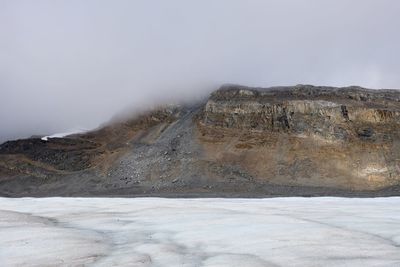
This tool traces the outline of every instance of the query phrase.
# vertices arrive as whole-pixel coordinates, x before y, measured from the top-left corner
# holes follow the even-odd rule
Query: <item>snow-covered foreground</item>
[[[76,198],[12,199],[0,198],[0,266],[7,266],[171,266],[364,266],[400,266],[400,198],[353,199],[335,198],[285,198],[263,199],[171,199],[149,198],[124,199],[110,198]]]

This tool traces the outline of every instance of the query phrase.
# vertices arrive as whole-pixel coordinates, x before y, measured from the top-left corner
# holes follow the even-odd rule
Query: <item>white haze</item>
[[[274,0],[205,0],[199,1],[177,0],[120,0],[116,1],[86,0],[0,0],[0,141],[38,134],[50,134],[78,128],[92,128],[105,121],[124,108],[143,109],[157,104],[203,97],[222,83],[236,83],[259,86],[288,85],[301,83],[338,86],[357,85],[374,88],[400,88],[400,33],[400,1],[394,0]]]

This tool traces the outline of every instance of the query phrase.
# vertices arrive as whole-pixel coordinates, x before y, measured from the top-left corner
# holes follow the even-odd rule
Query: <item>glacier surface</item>
[[[0,198],[0,266],[202,266],[206,267],[235,266],[382,266],[400,266],[400,198],[351,199],[322,197],[318,198],[225,199],[102,198],[28,198],[16,199]]]

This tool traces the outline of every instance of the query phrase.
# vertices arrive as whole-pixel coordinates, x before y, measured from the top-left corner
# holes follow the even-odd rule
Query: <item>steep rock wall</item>
[[[393,90],[377,91],[351,87],[347,88],[318,88],[311,86],[302,86],[262,89],[257,90],[238,86],[226,86],[213,94],[205,105],[203,113],[199,122],[200,138],[206,148],[207,155],[215,160],[238,164],[247,170],[254,178],[282,184],[321,186],[330,186],[356,189],[375,189],[399,183],[400,176],[400,107],[399,92]]]

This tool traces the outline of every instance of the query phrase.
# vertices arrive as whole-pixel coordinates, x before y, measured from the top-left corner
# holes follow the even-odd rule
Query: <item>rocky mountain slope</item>
[[[234,85],[225,85],[213,93],[205,103],[190,105],[164,107],[123,122],[115,122],[95,131],[46,141],[36,138],[6,142],[0,146],[0,196],[34,196],[63,195],[84,196],[99,195],[128,196],[151,195],[176,196],[265,196],[288,195],[345,195],[349,196],[390,195],[400,195],[400,90],[371,90],[358,87],[335,88],[300,85],[291,87],[251,88]]]

